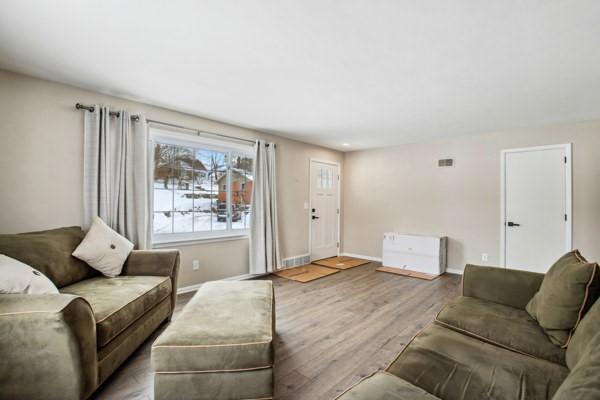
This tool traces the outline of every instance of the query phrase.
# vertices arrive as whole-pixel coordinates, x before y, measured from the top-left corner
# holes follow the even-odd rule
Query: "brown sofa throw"
[[[588,308],[598,296],[599,287],[598,282],[598,264],[587,262],[576,249],[560,257],[549,270],[543,280],[540,289],[529,302],[526,307],[527,312],[538,322],[553,343],[566,348],[572,333]]]

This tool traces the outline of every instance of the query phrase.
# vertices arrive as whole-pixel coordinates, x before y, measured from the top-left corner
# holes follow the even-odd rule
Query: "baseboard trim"
[[[463,275],[463,270],[454,268],[447,268],[446,271],[446,273],[452,274]]]
[[[198,283],[200,284],[189,285],[191,286],[182,287],[177,289],[177,295],[191,292],[198,290],[202,285],[202,283]]]
[[[339,255],[344,256],[358,258],[376,262],[382,262],[382,258],[375,257],[364,255],[357,254],[353,253],[343,252]]]
[[[234,276],[221,279],[221,280],[226,281],[239,281],[251,279],[267,275],[269,274],[244,274],[242,275]],[[183,287],[177,289],[177,294],[182,294],[192,292],[198,290],[205,282],[201,283]]]

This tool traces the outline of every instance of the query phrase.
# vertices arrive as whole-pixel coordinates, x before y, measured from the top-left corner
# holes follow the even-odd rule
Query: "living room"
[[[27,2],[7,0],[0,3],[0,202],[0,399],[54,399],[600,399],[600,302],[600,243],[600,49],[600,4],[594,1],[492,2],[228,2]]]

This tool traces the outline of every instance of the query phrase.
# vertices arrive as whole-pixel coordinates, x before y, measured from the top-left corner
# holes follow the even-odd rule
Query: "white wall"
[[[600,121],[595,121],[460,137],[415,144],[346,153],[344,164],[344,237],[343,248],[345,252],[381,257],[382,234],[388,230],[419,234],[445,235],[449,237],[448,268],[463,270],[465,263],[481,263],[481,253],[489,253],[489,265],[499,264],[500,229],[500,149],[573,142],[573,244],[589,259],[600,260]],[[436,161],[443,158],[453,158],[456,166],[449,168],[439,168]]]
[[[341,162],[344,156],[339,152],[161,108],[0,70],[0,173],[0,233],[12,233],[45,229],[63,226],[80,225],[82,218],[83,111],[76,111],[73,104],[80,102],[85,104],[106,103],[116,108],[123,107],[134,113],[141,112],[152,119],[245,138],[263,138],[275,141],[278,147],[278,178],[282,255],[286,257],[308,253],[308,211],[302,208],[308,197],[308,163],[310,157]],[[242,240],[181,246],[182,260],[180,287],[191,285],[205,281],[244,274],[248,272],[248,241]],[[191,271],[192,259],[200,259],[201,268],[197,271]]]

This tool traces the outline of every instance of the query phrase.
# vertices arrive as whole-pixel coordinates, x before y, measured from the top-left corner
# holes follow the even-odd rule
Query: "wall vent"
[[[283,268],[289,268],[297,266],[305,265],[310,263],[310,254],[303,254],[305,255],[301,255],[282,259]]]
[[[449,167],[453,166],[453,159],[449,158],[450,159],[442,159],[438,160],[438,166],[441,167]]]

